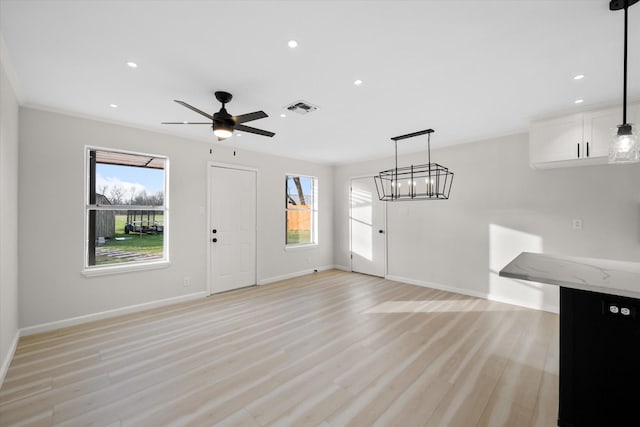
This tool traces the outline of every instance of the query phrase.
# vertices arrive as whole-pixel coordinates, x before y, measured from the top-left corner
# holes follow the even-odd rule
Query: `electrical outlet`
[[[620,313],[622,317],[627,317],[635,319],[637,314],[637,312],[636,307],[625,304],[626,305],[621,305],[620,309]]]
[[[191,278],[187,276],[188,277],[184,277],[183,282],[183,286],[185,287],[189,287],[190,285]]]
[[[627,303],[619,302],[603,301],[603,314],[606,315],[615,317],[635,319],[637,315],[637,307]]]
[[[572,222],[573,230],[582,230],[582,225],[583,227],[582,220],[583,219],[576,218],[574,218]]]

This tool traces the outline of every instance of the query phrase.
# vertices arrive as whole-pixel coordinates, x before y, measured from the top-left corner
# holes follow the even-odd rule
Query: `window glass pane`
[[[287,244],[305,244],[312,243],[311,223],[312,215],[311,208],[307,205],[305,209],[292,209],[287,211]]]
[[[164,159],[160,164],[162,168],[152,168],[141,166],[130,166],[100,163],[100,152],[96,152],[96,175],[95,179],[96,203],[101,204],[119,205],[162,206],[164,202]],[[143,157],[141,163],[149,160]]]
[[[314,179],[310,177],[298,176],[287,176],[287,208],[299,208],[305,206],[313,206],[313,183]]]
[[[286,245],[305,244],[315,243],[314,226],[315,217],[314,212],[315,208],[314,196],[316,179],[312,177],[300,176],[287,176],[286,183]]]
[[[91,160],[88,172],[89,184],[87,215],[87,229],[88,243],[87,266],[102,266],[116,264],[164,260],[165,251],[165,224],[166,208],[164,195],[166,159],[149,155],[93,150],[89,150]]]
[[[106,210],[90,210],[90,218],[95,216],[95,221],[89,220],[90,226],[93,221],[96,238],[94,250],[94,263],[89,265],[106,265],[110,264],[159,260],[163,258],[164,238],[164,212],[127,210],[120,211]]]

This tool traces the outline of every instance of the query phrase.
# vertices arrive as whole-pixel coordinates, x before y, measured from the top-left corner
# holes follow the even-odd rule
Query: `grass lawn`
[[[306,244],[311,243],[311,230],[287,230],[287,244]]]
[[[162,253],[163,249],[163,241],[164,237],[163,233],[147,234],[143,234],[132,232],[129,234],[124,234],[124,227],[126,223],[126,215],[116,215],[115,222],[115,237],[125,239],[123,240],[109,239],[106,244],[100,246],[131,252],[136,252],[142,254],[155,254]],[[159,224],[163,224],[163,214],[155,215],[155,219]]]

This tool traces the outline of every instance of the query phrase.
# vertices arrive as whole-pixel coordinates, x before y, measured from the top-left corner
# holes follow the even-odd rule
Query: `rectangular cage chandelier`
[[[439,200],[445,200],[449,198],[454,173],[444,166],[431,162],[430,149],[430,139],[433,129],[427,129],[416,132],[391,138],[395,145],[395,168],[382,171],[374,178],[379,199],[383,201]],[[423,135],[427,135],[427,164],[398,167],[398,141]]]

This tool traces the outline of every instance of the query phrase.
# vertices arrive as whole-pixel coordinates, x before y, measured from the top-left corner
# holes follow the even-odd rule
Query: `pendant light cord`
[[[628,28],[628,6],[629,8],[628,0],[623,0],[625,1],[624,10],[624,74],[623,81],[624,79],[623,96],[623,124],[627,125],[627,117],[626,113],[627,103],[627,50]]]

